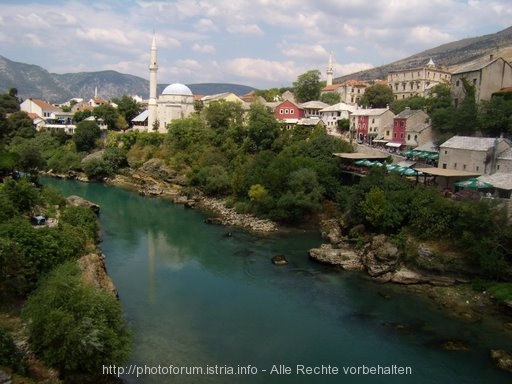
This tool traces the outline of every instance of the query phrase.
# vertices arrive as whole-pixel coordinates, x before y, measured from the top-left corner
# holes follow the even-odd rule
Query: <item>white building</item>
[[[344,103],[338,103],[333,105],[326,107],[320,110],[320,115],[325,125],[328,134],[337,136],[341,136],[340,131],[336,128],[338,128],[338,121],[344,119],[350,120],[350,116],[353,112],[357,110],[358,107]]]
[[[174,83],[167,86],[163,91],[161,95],[157,97],[157,70],[158,72],[157,57],[156,39],[154,35],[151,47],[151,57],[149,69],[150,90],[149,94],[148,109],[144,111],[132,120],[134,124],[134,129],[152,132],[166,133],[168,124],[173,120],[189,117],[194,111],[194,97],[191,90],[185,85],[180,83]]]

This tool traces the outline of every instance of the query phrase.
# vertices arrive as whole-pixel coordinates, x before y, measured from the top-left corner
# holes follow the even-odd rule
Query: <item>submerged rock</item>
[[[273,256],[271,260],[273,264],[278,265],[284,265],[288,264],[288,261],[285,256],[281,255],[275,255],[277,256]]]
[[[512,372],[512,353],[509,352],[505,350],[499,349],[495,349],[490,351],[490,353],[491,357],[499,368],[505,370],[509,372]]]

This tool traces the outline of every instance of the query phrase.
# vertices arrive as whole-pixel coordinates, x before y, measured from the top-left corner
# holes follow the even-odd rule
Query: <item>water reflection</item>
[[[311,233],[259,236],[232,229],[232,237],[225,237],[226,228],[206,225],[200,212],[183,209],[161,200],[143,198],[128,192],[102,186],[56,181],[60,188],[101,204],[102,249],[107,257],[107,268],[117,287],[128,318],[135,332],[136,344],[131,363],[142,365],[206,366],[211,365],[256,365],[261,368],[279,364],[293,366],[297,364],[350,366],[395,364],[412,366],[414,377],[355,376],[313,377],[260,375],[240,378],[227,376],[183,377],[125,377],[127,382],[220,383],[316,383],[439,383],[510,382],[510,376],[496,369],[489,360],[489,347],[512,347],[511,339],[482,324],[468,324],[449,318],[427,299],[410,295],[399,287],[372,283],[359,274],[343,273],[309,261],[306,250],[320,244],[319,236]],[[471,351],[441,351],[439,345],[447,340],[469,341]],[[269,259],[276,254],[284,254],[290,263],[284,266],[274,266]]]

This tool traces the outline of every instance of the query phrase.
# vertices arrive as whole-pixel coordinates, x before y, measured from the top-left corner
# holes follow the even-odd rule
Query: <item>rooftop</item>
[[[454,136],[446,141],[440,145],[440,149],[441,148],[462,149],[480,151],[486,151],[491,148],[495,146],[497,139],[493,138],[474,137],[464,136]]]

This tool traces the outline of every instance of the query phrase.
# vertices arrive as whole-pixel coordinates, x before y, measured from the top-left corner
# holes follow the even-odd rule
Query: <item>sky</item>
[[[512,4],[510,0],[222,0],[177,0],[173,1],[127,0],[52,1],[0,0],[0,54],[9,60],[41,66],[50,72],[57,74],[112,70],[148,79],[151,41],[154,33],[158,50],[158,83],[237,83],[261,89],[291,86],[298,76],[310,70],[321,70],[321,79],[325,80],[328,58],[332,52],[335,78],[396,61],[449,42],[498,32],[512,25]]]

